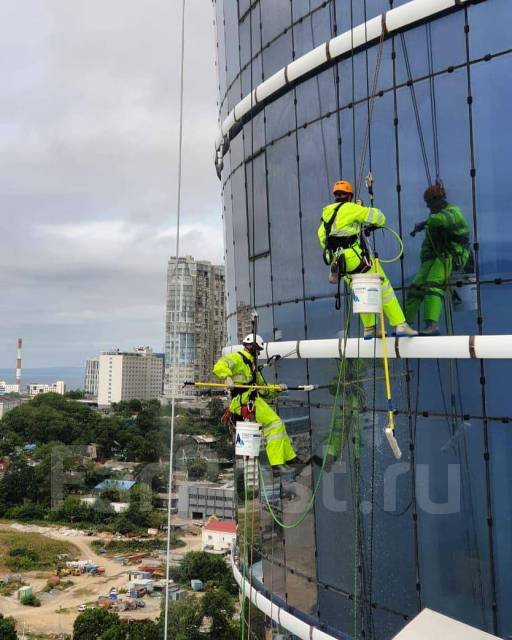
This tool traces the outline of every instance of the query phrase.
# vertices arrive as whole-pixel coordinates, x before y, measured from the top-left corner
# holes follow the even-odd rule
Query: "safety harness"
[[[326,221],[322,218],[327,240],[327,245],[323,253],[323,258],[326,265],[330,266],[335,260],[338,264],[339,279],[347,275],[351,275],[357,273],[366,273],[371,267],[371,257],[367,243],[362,230],[357,234],[344,237],[330,236],[331,230],[339,210],[344,203],[342,201],[335,209],[331,217]],[[360,262],[357,268],[349,271],[346,267],[346,264],[343,252],[348,249],[352,249],[358,257]],[[358,244],[360,248],[358,252]]]
[[[338,213],[344,202],[341,202],[335,209],[331,217],[326,221],[322,218],[327,240],[326,247],[323,252],[323,259],[326,265],[331,266],[331,273],[337,273],[337,291],[335,301],[335,307],[338,311],[341,307],[341,279],[345,277],[358,273],[365,273],[371,269],[372,264],[371,255],[362,229],[356,234],[350,236],[340,237],[330,235],[335,220]],[[359,259],[359,264],[354,270],[348,270],[347,268],[344,251],[350,249],[356,254]]]
[[[230,428],[234,426],[234,422],[236,419],[240,419],[244,421],[253,421],[255,418],[255,407],[254,402],[259,392],[255,389],[249,392],[249,397],[247,403],[240,403],[240,415],[232,413],[229,408],[224,412],[223,421]],[[257,375],[258,369],[255,361],[249,358],[244,354],[240,352],[238,353],[246,365],[250,368],[251,374],[251,379],[244,384],[248,385],[255,385],[257,382]],[[235,387],[231,390],[231,397],[232,399],[241,395],[247,392],[247,388]]]

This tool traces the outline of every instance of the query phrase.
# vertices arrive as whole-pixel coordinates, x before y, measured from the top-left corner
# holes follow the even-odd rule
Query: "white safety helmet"
[[[255,344],[261,351],[264,347],[264,342],[261,336],[260,335],[251,333],[246,336],[242,341],[243,345],[248,346]]]

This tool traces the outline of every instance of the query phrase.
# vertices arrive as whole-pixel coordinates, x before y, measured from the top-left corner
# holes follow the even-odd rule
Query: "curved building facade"
[[[357,317],[350,318],[342,289],[342,310],[335,310],[336,287],[330,284],[316,234],[323,206],[331,202],[331,184],[341,177],[362,185],[358,196],[368,203],[369,196],[362,178],[372,171],[376,206],[385,213],[388,225],[400,233],[406,246],[403,258],[385,266],[399,298],[403,301],[420,264],[421,235],[409,236],[416,223],[428,217],[422,193],[437,177],[443,180],[450,201],[460,207],[469,222],[475,267],[471,276],[454,276],[440,324],[444,335],[510,334],[512,266],[512,182],[509,171],[512,58],[512,3],[508,0],[462,1],[446,0],[215,0],[221,136],[217,142],[217,168],[222,184],[225,237],[228,344],[239,342],[240,315],[253,306],[259,313],[259,331],[269,342],[361,335]],[[383,435],[387,409],[381,360],[368,358],[347,362],[345,404],[353,403],[343,429],[343,450],[333,465],[320,476],[315,466],[284,487],[266,487],[286,523],[297,521],[317,481],[320,485],[312,507],[297,527],[280,528],[262,502],[260,535],[256,543],[263,565],[263,582],[268,590],[339,637],[387,639],[397,634],[425,606],[496,635],[512,638],[512,544],[512,513],[510,360],[394,360],[391,367],[397,436],[404,456],[396,462]],[[339,361],[283,359],[266,375],[291,385],[311,383],[321,387],[308,394],[290,391],[279,399],[278,409],[299,452],[323,454],[329,435]],[[374,236],[379,255],[386,259],[396,253],[396,240],[381,231]]]

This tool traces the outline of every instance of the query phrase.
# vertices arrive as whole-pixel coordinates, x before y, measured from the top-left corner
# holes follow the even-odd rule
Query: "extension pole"
[[[239,384],[235,383],[235,388],[240,389],[270,391],[280,391],[280,384],[254,385]],[[212,388],[227,389],[231,388],[224,383],[202,382],[185,382],[183,386],[195,386],[201,388]],[[287,390],[296,391],[302,391],[309,392],[319,388],[319,385],[302,385],[294,387],[287,387]]]
[[[386,394],[388,409],[388,424],[385,430],[386,437],[396,459],[400,459],[402,454],[395,436],[395,428],[390,379],[389,371],[387,345],[383,306],[381,303],[380,314],[379,313],[382,341],[382,349]],[[377,256],[375,256],[375,265],[377,273],[379,272],[379,260]]]

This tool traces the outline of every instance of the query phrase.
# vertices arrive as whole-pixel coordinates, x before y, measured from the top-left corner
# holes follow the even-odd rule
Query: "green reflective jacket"
[[[451,204],[447,204],[444,208],[439,211],[430,214],[425,227],[425,238],[422,244],[420,256],[421,260],[424,261],[447,255],[452,255],[460,251],[461,248],[467,248],[469,244],[469,227],[466,219],[460,208]]]
[[[333,237],[347,237],[358,235],[363,225],[372,225],[381,227],[385,225],[386,219],[384,215],[379,209],[372,207],[366,207],[356,203],[350,202],[345,203],[340,207],[337,201],[323,208],[320,224],[318,228],[318,236],[321,247],[325,250],[327,243],[327,236],[325,224],[329,222],[334,214],[335,210],[339,207],[332,224],[330,231],[329,236]]]

